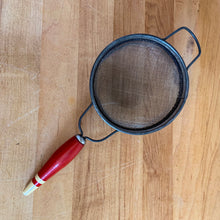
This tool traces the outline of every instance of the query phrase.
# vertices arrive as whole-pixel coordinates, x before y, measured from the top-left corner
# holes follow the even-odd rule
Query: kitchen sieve
[[[24,190],[24,195],[28,195],[36,189],[71,161],[80,151],[83,147],[86,139],[95,142],[103,141],[119,131],[129,134],[140,135],[151,133],[159,130],[171,123],[181,110],[187,98],[189,87],[188,70],[191,65],[197,60],[201,53],[201,49],[198,40],[192,31],[186,27],[181,27],[163,39],[151,35],[143,34],[134,34],[125,36],[118,39],[109,44],[100,54],[96,60],[91,71],[90,84],[91,103],[81,116],[79,120],[79,126],[80,134],[73,137],[61,146],[51,157],[39,172],[35,176]],[[99,140],[93,139],[84,135],[81,126],[81,122],[83,117],[92,106],[103,120],[115,130],[105,137]],[[198,48],[198,54],[187,67],[182,58],[176,50],[166,40],[181,30],[186,30],[194,39]]]

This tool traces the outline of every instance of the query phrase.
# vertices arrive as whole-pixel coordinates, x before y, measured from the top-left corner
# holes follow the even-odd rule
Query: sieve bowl
[[[159,130],[163,128],[172,122],[180,112],[184,105],[188,96],[189,86],[188,68],[197,60],[201,53],[201,49],[199,43],[197,39],[191,30],[186,27],[181,27],[166,37],[162,39],[158,37],[152,35],[142,34],[135,34],[124,36],[114,41],[107,46],[100,54],[97,58],[94,64],[91,72],[90,81],[90,92],[92,103],[96,111],[103,120],[110,126],[115,130],[129,134],[141,135],[151,133]],[[122,126],[116,122],[116,124],[109,116],[102,107],[99,101],[95,92],[95,77],[97,73],[98,68],[105,58],[105,56],[115,49],[128,42],[140,42],[142,41],[151,42],[152,45],[156,45],[166,52],[166,53],[172,60],[174,64],[177,68],[181,79],[181,83],[180,87],[181,92],[172,108],[165,117],[157,122],[150,126],[146,126],[141,128],[129,128],[125,126]],[[189,32],[195,41],[198,47],[198,55],[192,60],[187,67],[183,59],[174,47],[166,41],[169,38],[180,30],[185,30]]]

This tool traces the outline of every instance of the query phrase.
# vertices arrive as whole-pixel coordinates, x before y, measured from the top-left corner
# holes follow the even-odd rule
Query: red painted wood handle
[[[84,139],[78,135],[72,137],[59,148],[58,148],[37,174],[35,176],[25,189],[23,193],[25,194],[23,195],[28,195],[38,188],[40,186],[46,181],[60,170],[65,167],[68,163],[74,159],[76,155],[80,152],[83,147],[85,143]]]

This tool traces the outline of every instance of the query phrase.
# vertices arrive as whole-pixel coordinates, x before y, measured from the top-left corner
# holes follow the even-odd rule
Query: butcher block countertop
[[[160,1],[146,0],[0,0],[0,181],[0,220],[56,220],[60,219],[71,220],[205,220],[220,220],[220,214],[220,10],[220,0],[166,0]],[[79,133],[77,123],[81,114],[90,103],[89,79],[92,66],[96,58],[105,46],[119,37],[134,33],[147,33],[163,38],[181,26],[187,26],[195,33],[201,45],[202,55],[189,69],[189,78],[190,84],[189,95],[185,105],[179,116],[168,126],[157,132],[142,136],[134,136],[122,133],[118,133],[102,143],[93,143],[88,141],[83,149],[71,163],[28,197],[23,195],[23,189],[56,149],[72,136]],[[99,117],[93,108],[83,118],[82,125],[85,134],[93,138],[100,138],[112,131]],[[168,40],[180,53],[187,65],[196,56],[197,48],[186,31],[182,31]]]

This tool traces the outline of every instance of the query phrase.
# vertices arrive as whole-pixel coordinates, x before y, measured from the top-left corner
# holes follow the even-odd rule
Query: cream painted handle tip
[[[23,192],[24,195],[27,196],[29,195],[38,188],[38,187],[33,184],[31,180],[28,185],[26,187]]]

